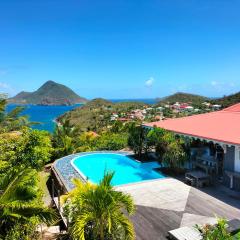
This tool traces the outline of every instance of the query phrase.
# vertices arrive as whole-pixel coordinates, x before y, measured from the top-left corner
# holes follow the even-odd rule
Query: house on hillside
[[[240,103],[219,111],[180,118],[171,119],[149,123],[143,125],[150,128],[155,127],[159,127],[171,131],[188,139],[190,138],[194,141],[195,145],[191,150],[191,159],[197,167],[199,167],[207,171],[210,175],[214,174],[216,178],[231,188],[240,191]]]

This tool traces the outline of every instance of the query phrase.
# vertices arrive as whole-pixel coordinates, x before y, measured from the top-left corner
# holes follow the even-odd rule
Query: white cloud
[[[211,84],[213,86],[217,86],[218,84],[218,82],[216,81],[212,81]]]
[[[5,93],[9,95],[14,95],[15,94],[15,90],[8,84],[4,82],[0,82],[0,93]]]
[[[9,89],[11,87],[9,85],[3,82],[0,82],[0,89]]]
[[[149,79],[145,81],[145,86],[147,87],[151,87],[152,86],[154,82],[154,78],[152,77],[149,78]]]

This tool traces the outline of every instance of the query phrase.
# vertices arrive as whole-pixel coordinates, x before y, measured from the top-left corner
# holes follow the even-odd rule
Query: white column
[[[232,190],[233,186],[233,175],[230,175],[230,187]]]
[[[240,150],[239,146],[235,146],[235,152],[234,167],[234,171],[240,173]]]

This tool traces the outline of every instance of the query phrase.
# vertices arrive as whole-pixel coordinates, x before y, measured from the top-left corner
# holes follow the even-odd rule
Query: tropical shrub
[[[74,140],[77,134],[77,132],[76,128],[71,125],[69,120],[68,119],[64,119],[61,123],[62,124],[57,124],[52,137],[52,144],[54,149],[53,154],[53,158],[55,159],[74,153],[76,148]]]
[[[176,136],[171,132],[160,128],[154,128],[149,131],[147,135],[147,139],[148,145],[154,147],[155,149],[156,155],[158,158],[159,162],[164,164],[166,167],[173,168],[177,168],[183,166],[187,158],[187,156],[184,145],[185,144],[184,140],[180,137]]]
[[[126,133],[115,133],[108,132],[104,133],[96,139],[93,149],[101,151],[102,150],[110,150],[114,151],[116,150],[120,150],[126,147],[127,146],[127,142],[128,134]]]
[[[167,131],[163,129],[159,128],[154,128],[150,130],[147,135],[147,139],[148,145],[154,147],[155,149],[156,156],[157,156],[160,162],[162,161],[162,157],[163,155],[166,151],[167,146],[167,142],[164,139],[164,137],[167,133]]]
[[[129,130],[128,145],[134,152],[139,158],[141,158],[143,152],[147,153],[149,146],[147,140],[147,135],[149,130],[140,126],[138,126],[132,125]]]
[[[46,163],[50,161],[51,154],[52,152],[52,148],[50,136],[48,132],[36,130],[29,130],[25,132],[24,131],[21,138],[20,139],[20,144],[16,150],[17,158],[17,162],[19,161],[20,164],[24,164],[25,166],[29,166],[32,168],[38,169],[40,170]]]
[[[31,130],[26,128],[19,132],[12,132],[8,133],[0,134],[0,153],[1,151],[0,160],[0,173],[4,171],[6,167],[23,165],[37,169],[41,169],[50,159],[51,154],[52,150],[50,137],[48,133],[44,131],[35,130]]]
[[[182,167],[186,160],[186,154],[183,149],[180,141],[176,139],[174,141],[170,141],[167,145],[167,147],[165,152],[163,155],[162,159],[162,163],[166,166],[172,168],[177,168]]]
[[[65,213],[70,223],[70,233],[73,239],[73,240],[98,239],[102,240],[109,239],[127,239],[131,240],[134,239],[134,229],[132,224],[126,215],[127,214],[133,214],[134,210],[134,205],[133,200],[130,195],[117,191],[112,187],[111,182],[113,177],[113,173],[106,173],[99,185],[93,185],[90,183],[83,184],[80,180],[76,179],[74,181],[76,188],[64,198],[65,204]]]
[[[224,219],[218,219],[218,221],[216,225],[210,225],[208,224],[202,227],[198,226],[197,227],[199,231],[200,231],[203,238],[203,240],[231,240],[233,239],[227,230],[228,224],[227,226],[227,221]]]
[[[0,183],[0,237],[12,236],[17,237],[16,229],[18,228],[17,225],[22,226],[23,233],[25,228],[26,232],[23,234],[27,236],[32,231],[25,226],[40,223],[44,223],[48,224],[52,223],[57,219],[56,215],[53,210],[43,206],[42,199],[42,193],[39,188],[37,175],[37,171],[32,169],[26,168],[15,168],[11,168],[11,169],[1,176]],[[18,239],[24,239],[23,237]]]
[[[38,219],[33,217],[32,217],[25,223],[15,223],[13,227],[8,231],[4,239],[7,240],[40,240],[40,233],[36,232],[36,229],[39,223]]]
[[[98,137],[101,137],[94,132],[90,131],[89,132],[85,132],[80,135],[80,136],[76,138],[76,152],[86,152],[94,150],[95,148],[96,141]]]
[[[4,133],[5,134],[0,134],[0,174],[6,172],[16,160],[16,155],[15,151],[17,146],[18,146],[18,143],[20,135],[16,134]]]
[[[120,121],[116,121],[112,124],[111,128],[111,132],[116,133],[118,133],[124,131],[124,124]]]

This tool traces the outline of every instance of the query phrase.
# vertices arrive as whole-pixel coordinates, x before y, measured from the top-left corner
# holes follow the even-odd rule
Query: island
[[[81,103],[86,103],[87,99],[78,95],[72,90],[66,86],[55,82],[51,80],[50,80],[46,82],[39,88],[39,89],[33,92],[27,92],[23,91],[19,93],[14,97],[8,99],[8,103],[11,104],[20,104],[24,105],[28,104],[37,105],[64,105],[68,106],[69,105],[73,105]]]

